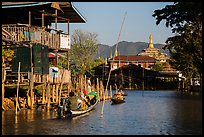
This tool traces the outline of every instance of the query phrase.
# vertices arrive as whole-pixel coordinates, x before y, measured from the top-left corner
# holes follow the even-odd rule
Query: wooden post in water
[[[55,83],[53,83],[52,90],[52,102],[54,102],[54,97],[55,93],[54,95],[55,89]]]
[[[3,105],[4,99],[5,89],[5,85],[6,75],[6,71],[4,67],[2,67],[2,107]]]
[[[105,95],[104,90],[103,83],[104,82],[100,81],[100,87],[101,93],[102,97],[101,95],[102,99],[103,100],[105,101]]]
[[[105,94],[105,99],[108,99],[108,89],[107,92],[103,93]],[[104,90],[104,85],[103,87],[103,92]]]
[[[20,70],[21,62],[19,62],[18,69],[18,76],[17,87],[16,100],[16,112],[15,110],[16,114],[15,112],[16,115],[18,110],[19,105],[18,100],[19,100],[18,96],[19,90],[20,76]]]
[[[59,95],[59,91],[58,93],[59,87],[59,82],[56,86],[56,102],[58,105],[59,98],[58,100]]]
[[[99,83],[99,79],[97,77],[97,82],[96,86],[97,94],[99,98],[100,101],[100,92]]]
[[[32,48],[32,44],[30,44],[30,49],[31,61],[31,65],[30,80],[30,84],[29,82],[30,86],[30,95],[29,93],[30,98],[29,96],[30,102],[30,106],[28,106],[32,109],[33,109],[34,99],[34,94],[33,90],[34,88],[34,72],[33,74],[34,70],[33,72],[34,67],[32,61],[32,55],[33,57],[32,53],[33,55]]]
[[[47,108],[49,111],[50,105],[50,82],[48,82],[47,87]]]
[[[87,79],[85,74],[84,82],[85,82],[84,86],[85,84],[85,90],[88,90],[87,85],[87,81],[86,83]]]
[[[112,98],[112,85],[110,85],[110,98]]]
[[[43,84],[42,95],[42,104],[46,103],[45,102],[45,90],[46,84]]]
[[[60,103],[61,97],[63,85],[64,83],[64,77],[63,79],[64,75],[64,68],[63,71],[60,84],[60,88],[59,95],[59,99],[58,100],[60,105]]]

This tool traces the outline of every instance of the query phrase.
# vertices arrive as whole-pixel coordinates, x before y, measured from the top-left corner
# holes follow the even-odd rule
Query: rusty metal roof
[[[47,13],[55,14],[55,8],[54,8],[51,6],[53,2],[2,2],[2,10],[4,18],[6,17],[10,18],[8,19],[3,21],[2,24],[15,24],[17,21],[22,22],[22,20],[28,21],[28,12],[31,11],[32,16],[35,16],[32,19],[33,22],[40,22],[37,24],[41,24],[42,15],[42,11],[45,10],[46,14]],[[62,10],[58,10],[57,16],[64,17],[62,18],[58,18],[58,23],[67,23],[68,21],[64,19],[69,19],[69,22],[72,23],[86,23],[86,20],[81,14],[74,6],[72,2],[58,2],[59,6],[61,9]],[[48,24],[53,23],[55,22],[55,18],[52,16],[46,16],[45,19],[45,25]]]

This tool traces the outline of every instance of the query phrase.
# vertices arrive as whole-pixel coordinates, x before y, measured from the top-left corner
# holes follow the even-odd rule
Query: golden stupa
[[[155,48],[152,41],[152,34],[150,34],[149,39],[149,43],[147,48],[145,49],[140,53],[138,55],[144,56],[148,56],[153,57],[160,61],[165,62],[166,62],[167,57],[164,53],[160,52],[159,53],[159,49]]]
[[[154,48],[152,41],[152,34],[150,34],[149,41],[148,49],[149,48]]]

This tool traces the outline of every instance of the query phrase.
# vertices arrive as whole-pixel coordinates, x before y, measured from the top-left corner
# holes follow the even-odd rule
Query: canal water
[[[133,91],[127,91],[129,95],[125,97],[126,102],[121,104],[113,105],[110,104],[110,100],[105,101],[103,115],[101,115],[102,105],[104,103],[100,102],[96,107],[96,108],[87,114],[69,119],[65,118],[57,119],[55,110],[49,111],[40,109],[36,110],[20,110],[16,116],[14,111],[2,111],[2,134],[5,135],[202,135],[202,98],[192,97],[185,97],[181,96],[175,91]]]

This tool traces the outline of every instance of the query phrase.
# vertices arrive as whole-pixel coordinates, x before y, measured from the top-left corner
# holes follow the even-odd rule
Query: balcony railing
[[[48,46],[49,48],[56,49],[60,49],[60,34],[55,33],[46,31],[43,31],[42,27],[34,26],[29,27],[25,25],[24,26],[20,26],[15,24],[16,25],[10,25],[6,24],[8,25],[2,25],[2,28],[11,33],[13,37],[12,40],[18,42],[26,41],[30,41],[34,43],[39,43]]]

